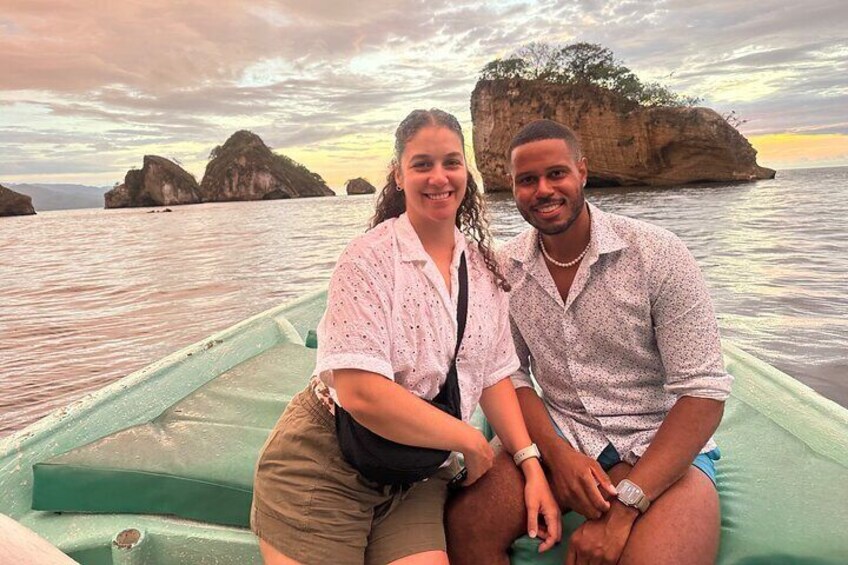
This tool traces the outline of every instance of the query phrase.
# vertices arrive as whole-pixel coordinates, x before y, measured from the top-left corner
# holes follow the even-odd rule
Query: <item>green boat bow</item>
[[[0,442],[0,511],[47,539],[72,558],[84,564],[151,563],[260,563],[256,539],[247,528],[254,466],[263,442],[290,398],[305,386],[314,364],[314,350],[304,342],[324,311],[326,293],[316,293],[241,322],[92,394]],[[766,364],[725,343],[725,362],[736,379],[717,437],[723,456],[717,467],[722,509],[721,563],[844,563],[848,554],[848,507],[842,495],[848,482],[848,411]],[[563,563],[564,547],[538,556],[534,539],[522,538],[514,547],[512,563]],[[575,515],[565,517],[567,531],[580,523]],[[485,425],[478,412],[475,423]]]

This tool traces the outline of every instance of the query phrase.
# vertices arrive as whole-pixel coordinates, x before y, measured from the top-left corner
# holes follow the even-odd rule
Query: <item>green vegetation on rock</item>
[[[542,80],[554,83],[574,85],[589,84],[607,89],[643,106],[695,106],[701,99],[675,93],[659,83],[654,82],[644,83],[627,67],[617,60],[611,50],[598,44],[582,42],[565,45],[534,42],[519,49],[505,59],[494,59],[481,69],[480,80]]]

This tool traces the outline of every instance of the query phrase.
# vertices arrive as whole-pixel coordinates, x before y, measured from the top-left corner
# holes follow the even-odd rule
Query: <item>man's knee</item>
[[[446,507],[445,520],[449,545],[466,546],[484,544],[504,551],[520,533],[524,521],[523,478],[507,453],[501,452],[496,458],[492,469],[472,486],[461,489],[451,496]]]
[[[622,565],[639,564],[647,562],[660,564],[689,563],[713,563],[718,549],[720,533],[720,515],[718,495],[710,479],[697,468],[691,466],[685,475],[654,502],[645,515],[637,521],[621,560]]]

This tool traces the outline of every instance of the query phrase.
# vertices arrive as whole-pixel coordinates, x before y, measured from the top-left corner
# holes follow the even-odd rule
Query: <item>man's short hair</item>
[[[509,146],[508,155],[511,155],[513,150],[517,147],[532,142],[553,139],[562,139],[571,150],[576,161],[582,157],[582,148],[579,140],[573,130],[566,126],[552,120],[545,119],[541,119],[532,122],[524,126],[513,138]]]

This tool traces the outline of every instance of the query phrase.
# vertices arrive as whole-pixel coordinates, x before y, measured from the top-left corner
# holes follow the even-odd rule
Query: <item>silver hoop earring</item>
[[[401,192],[403,192],[403,188],[400,186],[396,186],[396,191]]]

